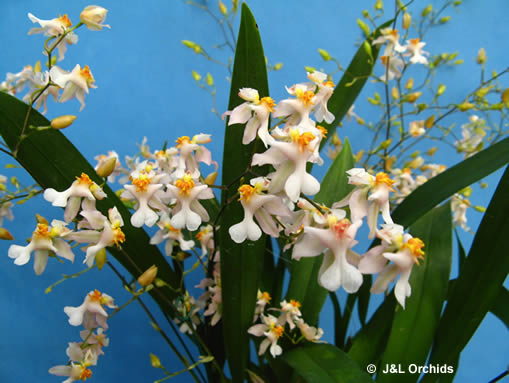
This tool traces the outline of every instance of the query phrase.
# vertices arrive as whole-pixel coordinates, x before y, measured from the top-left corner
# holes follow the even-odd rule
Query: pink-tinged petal
[[[361,258],[361,256],[356,252],[350,249],[347,249],[346,256],[347,261],[349,264],[354,266],[358,268]]]
[[[387,265],[384,269],[377,277],[373,285],[369,291],[373,294],[377,294],[382,293],[386,291],[390,283],[395,280],[395,279],[399,273],[399,270],[396,265]]]
[[[263,355],[266,351],[269,345],[271,345],[271,341],[270,340],[266,338],[260,344],[259,348],[258,355]]]
[[[165,235],[163,230],[159,230],[159,231],[155,233],[155,234],[150,240],[150,244],[157,245],[161,243],[165,240]]]
[[[275,173],[272,173],[272,176],[269,174],[271,181],[268,191],[270,193],[276,194],[282,191],[286,183],[289,176],[294,172],[295,168],[294,164],[290,161],[286,161],[286,162],[280,165]]]
[[[211,199],[215,197],[213,192],[211,188],[207,187],[200,192],[197,197],[199,199]]]
[[[292,259],[299,260],[304,257],[311,257],[316,256],[322,254],[326,247],[325,247],[323,243],[316,238],[305,234],[301,240],[296,243],[293,249],[292,254]]]
[[[360,221],[366,216],[368,215],[368,210],[367,192],[361,189],[357,189],[352,192],[351,197],[349,201],[349,205],[351,213],[352,222]]]
[[[74,242],[83,243],[95,243],[99,242],[101,235],[101,233],[97,231],[93,230],[84,230],[77,232],[73,232],[65,236],[66,239],[76,241]]]
[[[68,223],[72,221],[77,215],[79,211],[81,202],[81,197],[73,196],[72,195],[69,199],[65,208],[64,215],[64,221]]]
[[[194,157],[197,162],[202,162],[206,164],[207,165],[211,165],[212,161],[211,152],[206,148],[202,146],[199,146],[195,152],[195,156]]]
[[[265,332],[267,329],[267,325],[263,324],[257,324],[252,326],[248,329],[248,333],[255,336],[263,336]]]
[[[275,197],[268,201],[263,204],[263,208],[267,211],[272,215],[286,217],[290,216],[292,212],[289,209],[283,202],[280,197],[274,196]]]
[[[86,256],[83,262],[84,263],[86,263],[88,267],[92,267],[94,263],[96,255],[100,250],[104,249],[105,246],[99,243],[99,244],[92,246],[88,247],[86,252]]]
[[[395,253],[383,253],[383,256],[397,265],[401,270],[405,270],[410,269],[413,267],[414,263],[414,259],[411,254],[410,254],[408,249],[404,249]]]
[[[259,119],[255,116],[248,121],[248,122],[245,128],[243,137],[242,142],[242,144],[246,145],[253,141],[256,138],[258,129],[260,127],[260,123]]]
[[[87,220],[88,224],[89,223],[91,228],[95,230],[101,230],[104,226],[104,222],[106,218],[102,213],[96,210],[84,210],[79,213]],[[88,201],[90,200],[84,200],[85,201],[83,202]],[[96,201],[89,201],[91,202],[95,202]]]
[[[341,285],[342,281],[341,277],[342,277],[341,265],[332,252],[327,252],[324,256],[322,264],[319,271],[318,278],[318,282],[321,286],[330,291],[336,291]]]
[[[34,254],[34,270],[36,275],[41,275],[44,271],[47,265],[49,251],[47,250],[36,250]]]
[[[196,213],[191,210],[188,210],[186,216],[186,228],[190,231],[194,231],[198,229],[201,224],[202,220],[199,214]]]
[[[186,223],[186,216],[185,211],[182,209],[173,215],[170,221],[171,226],[172,226],[177,229],[181,229],[185,227]]]
[[[287,158],[280,150],[275,147],[272,147],[263,153],[258,153],[254,154],[252,162],[252,166],[258,166],[268,164],[277,165],[281,164],[287,160]]]
[[[238,106],[232,110],[228,124],[228,125],[239,124],[243,124],[247,122],[251,116],[252,114],[252,110],[249,103],[246,102]]]
[[[391,217],[390,212],[390,206],[389,201],[385,201],[381,206],[381,209],[382,217],[384,220],[386,224],[392,224],[394,223]]]
[[[159,216],[144,203],[142,206],[142,201],[140,201],[140,205],[138,209],[131,217],[131,224],[135,227],[142,227],[144,224],[149,227],[153,226],[158,220]]]
[[[370,203],[368,208],[367,223],[370,230],[370,232],[368,236],[368,239],[373,239],[375,235],[378,218],[379,207],[378,202],[375,201]]]
[[[407,297],[410,297],[411,293],[411,287],[408,281],[410,276],[411,269],[402,273],[395,286],[394,291],[395,296],[397,300],[405,310],[405,301]]]
[[[387,260],[382,254],[386,247],[387,246],[382,245],[378,245],[370,249],[366,254],[361,257],[359,264],[359,271],[363,274],[375,274],[381,272],[384,268],[387,263]]]
[[[67,366],[61,365],[59,366],[55,366],[49,369],[49,373],[58,376],[70,376],[72,368],[71,366]]]
[[[80,344],[76,342],[70,342],[68,348],[66,349],[66,353],[70,360],[73,361],[77,362],[81,361],[84,357],[84,353],[80,346]],[[82,339],[88,338],[89,331],[83,330],[85,331],[80,332],[80,335],[85,332],[84,337],[82,335]],[[92,339],[90,338],[88,339],[89,343],[92,343]]]
[[[171,256],[173,250],[174,244],[174,240],[168,238],[165,244],[165,255],[167,256]],[[182,250],[184,250],[183,248]]]
[[[255,217],[261,228],[263,232],[275,238],[279,237],[279,231],[277,225],[267,212],[262,208],[263,209],[258,209],[256,213],[255,212]]]
[[[197,200],[193,200],[190,204],[190,208],[200,216],[201,220],[205,222],[209,220],[209,216],[207,211],[206,210]]]
[[[189,240],[179,239],[179,245],[182,250],[185,251],[189,250],[193,248],[195,244],[193,240]]]
[[[280,117],[284,117],[289,115],[295,112],[296,108],[295,107],[296,100],[292,100],[286,99],[288,100],[284,100],[280,101],[274,109],[274,111],[272,115],[276,118]]]

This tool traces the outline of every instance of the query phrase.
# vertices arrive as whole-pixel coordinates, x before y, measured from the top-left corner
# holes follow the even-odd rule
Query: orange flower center
[[[68,17],[67,14],[62,15],[64,16],[60,15],[59,14],[58,21],[65,27],[71,27],[72,25],[72,23]]]
[[[311,132],[305,132],[301,134],[300,133],[297,129],[291,129],[290,134],[292,141],[296,143],[299,147],[299,151],[303,153],[305,149],[312,151],[314,150],[308,147],[308,146],[310,142],[316,138]]]
[[[191,176],[192,175],[186,174],[183,178],[179,179],[175,182],[175,186],[177,186],[180,190],[179,194],[189,195],[195,184]]]
[[[420,38],[414,38],[416,39],[412,39],[408,40],[410,41],[410,45],[416,45],[420,42]]]
[[[335,86],[335,84],[331,81],[326,81],[322,84],[327,87],[334,88]]]
[[[89,296],[91,300],[100,302],[102,298],[102,294],[99,290],[95,289],[92,293],[89,293]]]
[[[296,308],[300,308],[302,306],[301,303],[293,299],[291,301],[290,299],[290,304]]]
[[[337,238],[341,238],[345,236],[348,229],[351,225],[351,223],[349,219],[345,218],[337,222],[332,224],[331,228],[336,235]]]
[[[125,242],[125,235],[121,229],[120,228],[117,228],[113,229],[113,239],[116,246],[118,246],[120,242],[121,243]]]
[[[92,376],[92,371],[84,367],[82,367],[82,370],[80,374],[78,379],[84,381]]]
[[[179,233],[180,231],[180,229],[177,229],[173,227],[170,223],[167,223],[165,226],[165,228],[169,231],[176,233]],[[195,236],[198,238],[198,235],[201,233],[199,233]]]
[[[263,97],[260,101],[260,103],[264,104],[265,106],[269,111],[269,112],[273,112],[273,109],[276,104],[274,100],[270,97]]]
[[[83,173],[82,173],[80,177],[76,177],[76,178],[80,184],[82,184],[89,185],[89,186],[93,184],[93,182],[87,174]]]
[[[307,105],[314,104],[313,101],[312,101],[315,96],[315,93],[312,91],[305,91],[305,93],[302,89],[298,88],[296,91],[296,95],[298,99],[302,101],[303,104],[307,106]]]
[[[316,127],[320,132],[323,138],[325,138],[326,137],[328,132],[326,131],[328,130],[323,127],[324,126],[317,125]]]
[[[38,223],[37,226],[36,230],[32,233],[35,235],[41,238],[46,238],[50,237],[51,233],[50,233],[48,225],[43,223]]]
[[[419,265],[419,259],[424,259],[424,251],[421,249],[425,246],[424,245],[423,241],[420,239],[415,237],[408,240],[408,242],[403,244],[401,248],[404,249],[406,248],[410,250],[411,253],[414,258],[415,263]]]
[[[183,145],[187,143],[187,144],[190,143],[190,137],[188,136],[181,136],[176,140],[177,146],[175,147],[180,148],[183,146]]]
[[[283,327],[278,325],[279,326],[274,326],[272,329],[272,333],[278,338],[279,338],[283,335],[284,331],[284,329]]]
[[[85,79],[88,85],[93,84],[95,81],[90,71],[90,69],[88,65],[84,65],[86,66],[84,68],[80,70],[80,76]]]
[[[138,192],[146,192],[148,188],[148,187],[151,183],[151,179],[145,174],[140,174],[140,176],[141,177],[132,179],[132,184],[135,185]]]
[[[387,186],[393,191],[392,186],[393,185],[395,181],[390,179],[389,175],[388,174],[383,172],[380,172],[376,174],[375,181],[375,185],[377,186],[383,184],[384,184]]]
[[[267,292],[263,292],[260,299],[262,299],[266,302],[270,302],[271,301],[271,297],[269,293]]]
[[[247,204],[251,198],[254,193],[255,195],[255,188],[247,184],[244,184],[238,188],[238,192],[240,193],[240,199],[238,200],[242,200],[246,201]]]

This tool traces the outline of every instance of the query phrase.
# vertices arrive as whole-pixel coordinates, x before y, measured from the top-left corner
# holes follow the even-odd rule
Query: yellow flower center
[[[51,237],[51,233],[50,233],[48,225],[43,223],[38,223],[37,226],[36,230],[32,233],[36,236],[42,238],[47,238]]]
[[[260,101],[261,104],[265,105],[265,107],[270,111],[268,112],[273,112],[273,109],[276,104],[274,100],[270,97],[263,97]]]
[[[269,302],[271,301],[271,297],[269,293],[267,292],[262,292],[261,295],[260,299],[264,300],[265,302]]]
[[[136,178],[132,179],[132,184],[135,185],[138,192],[146,192],[148,188],[148,187],[151,183],[151,179],[145,174],[140,174],[139,178]]]
[[[253,194],[255,194],[255,188],[247,184],[244,184],[238,188],[238,192],[240,193],[240,196],[239,200],[243,200],[247,202],[246,203],[250,200]]]
[[[181,136],[176,140],[177,146],[175,147],[180,148],[187,143],[188,145],[191,141],[189,136]]]
[[[270,327],[271,332],[277,337],[275,338],[279,338],[283,335],[284,331],[284,328],[281,326],[274,323],[272,323]]]
[[[72,23],[68,17],[67,14],[62,15],[64,16],[60,15],[59,14],[58,21],[65,27],[71,27],[72,25]]]
[[[375,186],[377,186],[383,184],[384,184],[389,187],[389,189],[393,191],[392,186],[393,185],[395,181],[390,179],[390,178],[388,174],[383,172],[380,172],[376,174],[375,181]]]
[[[88,65],[84,65],[86,66],[84,68],[80,70],[80,76],[85,79],[88,85],[93,84],[95,81],[90,71],[90,69]]]
[[[332,230],[335,234],[337,238],[341,238],[345,236],[348,229],[351,225],[351,223],[349,219],[345,218],[336,222],[331,225],[330,226]]]
[[[82,173],[80,177],[76,177],[76,178],[80,184],[83,184],[91,186],[94,183],[87,174],[83,173]]]
[[[195,185],[191,175],[187,174],[182,177],[184,178],[179,179],[175,182],[175,186],[177,186],[180,190],[179,194],[189,195],[194,186]]]
[[[291,300],[290,301],[290,305],[291,305],[296,308],[298,309],[299,308],[302,306],[301,303],[293,299]]]
[[[315,97],[315,93],[312,91],[304,91],[300,88],[297,88],[296,91],[296,95],[299,100],[301,100],[302,103],[307,106],[307,105],[314,104],[311,100]]]
[[[91,293],[89,293],[89,296],[92,301],[96,301],[101,302],[102,297],[102,293],[98,290],[96,289]]]
[[[313,151],[314,150],[308,147],[308,146],[310,142],[316,138],[311,132],[305,132],[301,134],[298,129],[291,129],[290,134],[292,141],[296,143],[299,147],[299,151],[302,152],[305,150]]]
[[[325,138],[326,137],[328,132],[326,131],[328,130],[323,127],[324,126],[317,125],[316,127],[320,132],[323,138]]]
[[[389,59],[388,56],[382,56],[380,57],[380,61],[381,61],[383,65],[387,65],[388,59]]]
[[[422,240],[416,237],[410,239],[400,247],[403,249],[408,248],[414,258],[415,263],[419,265],[419,259],[424,259],[424,251],[421,249],[425,246]]]
[[[410,39],[409,41],[411,46],[412,45],[416,45],[420,42],[420,38],[416,38],[414,39]]]
[[[398,30],[391,30],[389,34],[394,38],[397,39],[398,37]]]
[[[118,246],[120,242],[121,243],[125,242],[125,235],[121,229],[117,227],[113,229],[113,239],[116,246]]]
[[[335,84],[331,81],[326,81],[322,84],[327,87],[334,88],[335,86]]]
[[[80,374],[78,378],[79,380],[83,380],[84,381],[92,376],[92,371],[84,367],[83,366]]]
[[[179,233],[180,231],[180,229],[177,229],[173,227],[170,223],[166,223],[164,227],[170,232],[170,231],[175,233]],[[198,234],[199,234],[198,232],[197,236],[198,238]]]
[[[209,227],[206,227],[196,234],[196,236],[197,240],[202,241],[204,236],[210,233],[210,231],[211,231]]]

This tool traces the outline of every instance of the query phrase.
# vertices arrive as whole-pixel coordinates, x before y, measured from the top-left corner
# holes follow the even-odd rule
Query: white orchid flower
[[[71,383],[80,380],[84,381],[92,376],[92,370],[88,369],[88,365],[84,364],[71,362],[70,365],[63,365],[55,366],[49,369],[49,373],[58,376],[66,376],[69,378],[61,383]]]
[[[95,80],[87,64],[83,69],[82,69],[78,63],[70,73],[62,69],[57,66],[53,66],[50,71],[50,75],[53,82],[54,82],[60,87],[64,89],[59,101],[63,103],[75,97],[81,104],[80,111],[84,108],[85,104],[84,100],[85,94],[89,94],[89,88],[97,88],[95,85]]]
[[[246,145],[253,141],[257,134],[266,147],[273,140],[268,131],[268,124],[270,113],[274,111],[275,101],[269,97],[264,97],[260,99],[258,90],[250,88],[241,88],[238,95],[246,101],[231,111],[224,114],[231,116],[227,125],[239,124],[243,124],[247,123],[244,132],[242,143]]]
[[[398,53],[402,53],[406,51],[406,46],[402,46],[399,42],[399,35],[398,31],[391,28],[382,28],[381,31],[381,35],[371,43],[374,45],[382,45],[387,43],[384,53],[385,56],[392,55],[394,51]]]
[[[95,31],[102,30],[103,27],[110,28],[110,25],[103,24],[106,18],[108,10],[102,7],[95,5],[91,5],[84,8],[80,15],[80,21],[87,26],[88,29]]]
[[[61,257],[69,260],[73,262],[75,257],[69,244],[62,239],[72,231],[65,227],[66,223],[58,220],[53,220],[50,227],[47,223],[38,223],[36,230],[33,233],[30,242],[27,246],[11,245],[8,251],[8,256],[14,259],[14,263],[20,266],[28,263],[32,252],[35,252],[34,259],[34,270],[37,275],[41,275],[44,271],[46,267],[50,253],[52,252]]]
[[[105,306],[113,309],[118,307],[114,305],[113,297],[96,290],[89,292],[85,298],[81,306],[75,307],[68,306],[64,307],[64,312],[69,316],[69,323],[73,326],[79,326],[84,323],[87,313],[92,316],[95,320],[102,328],[107,329],[108,327],[106,321],[108,315],[104,307]],[[92,329],[86,325],[85,328]]]
[[[262,313],[261,317],[264,323],[262,324],[257,324],[252,326],[248,329],[248,333],[258,337],[263,336],[267,337],[260,343],[258,355],[264,354],[270,345],[270,353],[274,358],[282,354],[282,348],[277,343],[279,339],[284,333],[284,327],[279,324],[277,318],[271,315],[263,315]]]
[[[282,313],[278,319],[278,323],[284,326],[285,323],[287,323],[292,331],[295,327],[295,322],[301,318],[302,314],[300,310],[301,303],[293,299],[288,302],[284,299],[280,304]]]
[[[336,291],[341,285],[349,293],[356,293],[362,284],[362,275],[356,267],[349,263],[347,256],[348,250],[356,244],[355,236],[357,231],[361,225],[363,221],[357,221],[352,223],[345,217],[346,213],[342,210],[332,210],[328,217],[328,228],[322,229],[308,226],[304,228],[304,234],[302,239],[294,246],[292,254],[293,259],[299,260],[303,257],[310,257],[317,256],[325,252],[324,258],[319,271],[318,282],[321,286],[330,291]]]
[[[318,87],[318,91],[316,95],[317,100],[316,101],[317,105],[315,108],[314,114],[317,122],[325,121],[326,123],[331,124],[334,120],[335,116],[328,109],[327,104],[334,91],[334,83],[328,80],[326,73],[315,71],[311,73],[307,73],[308,78]]]
[[[381,61],[384,67],[384,72],[380,79],[381,81],[386,82],[391,80],[400,78],[402,75],[402,70],[405,64],[403,60],[398,57],[389,55],[385,55],[380,57],[380,61]]]
[[[213,163],[210,151],[202,145],[211,142],[211,135],[201,133],[196,135],[191,139],[187,136],[182,136],[176,140],[177,144],[176,148],[180,150],[180,155],[178,159],[178,163],[175,175],[178,178],[182,178],[186,172],[194,173],[195,171],[199,171],[198,163],[202,162],[209,166]]]
[[[316,85],[312,83],[299,83],[301,84],[296,84],[289,88],[286,88],[290,95],[296,96],[296,98],[282,100],[275,108],[273,113],[273,117],[289,117],[288,121],[286,125],[289,126],[301,125],[308,129],[313,129],[315,125],[314,121],[308,116],[317,104],[318,98],[314,91],[316,87]]]
[[[163,213],[157,225],[160,228],[150,240],[150,243],[156,245],[166,241],[165,246],[165,252],[166,256],[171,256],[175,242],[179,242],[179,246],[182,251],[186,251],[192,249],[195,245],[194,241],[190,240],[185,240],[181,229],[177,229],[172,226],[168,213]]]
[[[41,26],[38,28],[31,28],[27,35],[38,34],[43,34],[46,36],[57,36],[62,34],[66,32],[72,25],[72,23],[66,14],[57,18],[52,19],[48,20],[43,20],[36,17],[32,14],[28,12],[28,17],[32,23],[37,23]]]
[[[410,56],[410,62],[414,64],[421,64],[428,65],[428,59],[424,56],[429,55],[429,52],[423,51],[422,49],[427,43],[421,42],[419,38],[414,38],[416,39],[411,39],[407,41],[406,50],[409,52],[403,56]]]

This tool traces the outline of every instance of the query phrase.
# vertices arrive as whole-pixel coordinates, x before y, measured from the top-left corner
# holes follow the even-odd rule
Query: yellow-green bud
[[[33,69],[34,73],[38,73],[41,72],[41,62],[39,61],[37,61]]]
[[[232,0],[232,11],[235,13],[237,11],[238,7],[238,0]]]
[[[439,84],[437,91],[437,96],[441,96],[445,91],[446,90],[446,86],[443,84]]]
[[[400,99],[399,98],[399,92],[397,88],[396,87],[392,87],[391,91],[391,95],[394,100]]]
[[[96,171],[96,174],[101,177],[107,177],[111,175],[115,169],[117,161],[116,157],[110,157],[104,162],[100,165]]]
[[[38,224],[42,224],[49,225],[49,223],[47,219],[40,215],[36,213],[35,216],[36,220]]]
[[[153,265],[143,273],[137,280],[139,284],[143,287],[146,287],[150,285],[154,280],[157,274],[158,270],[158,268],[154,265]]]
[[[192,255],[188,253],[183,251],[179,251],[176,255],[176,259],[181,262],[190,257]]]
[[[460,190],[460,194],[461,194],[467,198],[471,196],[472,192],[473,191],[471,187],[468,186],[464,188],[465,189]]]
[[[435,115],[430,115],[425,121],[424,125],[426,129],[430,129],[433,125],[435,120]]]
[[[368,18],[369,20],[370,16],[369,11],[367,10],[363,10],[362,13],[363,17]]]
[[[363,20],[359,19],[357,19],[357,23],[360,28],[364,33],[366,37],[370,35],[371,32],[369,27]]]
[[[207,73],[206,78],[207,85],[211,87],[214,85],[214,81],[212,75],[209,73]]]
[[[464,102],[458,105],[458,109],[461,111],[467,111],[475,107],[475,105],[471,103],[468,102]]]
[[[486,189],[488,187],[488,183],[484,182],[483,181],[480,185],[481,190],[482,189]]]
[[[331,56],[330,55],[326,50],[322,49],[319,48],[318,51],[324,61],[328,61],[331,60]]]
[[[381,0],[377,0],[374,6],[374,9],[379,11],[382,10],[383,10],[383,1]]]
[[[151,353],[150,354],[150,361],[153,368],[161,368],[161,363],[159,358],[155,355]]]
[[[208,185],[210,185],[209,186],[214,184],[216,180],[218,174],[217,171],[211,173],[205,178],[204,183]]]
[[[502,92],[501,97],[501,99],[503,103],[504,103],[506,107],[509,107],[509,88],[507,88]]]
[[[314,73],[316,70],[316,68],[310,66],[306,66],[303,68],[307,71],[305,72]]]
[[[364,41],[363,46],[363,47],[365,51],[368,55],[368,56],[372,58],[372,50],[371,45],[368,41]]]
[[[410,78],[405,85],[405,89],[409,90],[413,88],[414,84],[414,82],[413,78]]]
[[[425,8],[424,8],[421,14],[424,17],[428,15],[432,10],[432,5],[430,4]]]
[[[8,230],[4,228],[0,228],[0,239],[5,240],[12,240],[14,239],[12,235]]]
[[[193,49],[198,45],[192,41],[186,40],[182,40],[181,42],[187,47]]]
[[[219,0],[218,4],[220,12],[225,16],[229,13],[228,12],[227,8],[224,3],[220,0]]]
[[[484,48],[480,48],[480,49],[478,52],[477,59],[476,57],[476,62],[481,65],[485,63],[487,59],[486,52]]]
[[[404,101],[410,103],[414,103],[422,94],[422,92],[416,92],[408,94],[404,97]]]
[[[201,79],[201,75],[195,71],[193,69],[192,71],[192,75],[194,80],[197,82]]]
[[[441,18],[440,18],[439,22],[442,24],[444,24],[451,20],[451,16],[446,16]]]
[[[77,117],[73,115],[64,115],[53,119],[51,122],[51,127],[54,129],[63,129],[71,125]]]
[[[95,258],[95,262],[98,269],[100,270],[103,268],[107,261],[107,254],[105,249],[100,249]]]
[[[284,63],[278,62],[280,63],[276,63],[273,68],[275,71],[279,71],[281,68],[282,70],[283,64]]]
[[[360,150],[354,157],[356,161],[356,162],[360,162],[360,161],[364,155],[364,150]]]
[[[402,25],[403,29],[408,29],[410,27],[411,23],[411,15],[409,13],[405,12],[403,16],[403,20]]]
[[[454,6],[458,6],[462,4],[462,0],[458,0],[453,3]]]
[[[388,139],[386,140],[382,142],[381,141],[380,148],[385,149],[389,148],[390,144],[391,146],[392,140],[393,139]]]
[[[428,150],[426,153],[428,156],[433,156],[436,152],[438,149],[438,147],[434,146],[436,147],[433,147],[429,149]]]
[[[484,213],[486,210],[486,208],[481,206],[475,205],[477,206],[473,206],[474,209],[479,212]]]
[[[460,60],[456,60],[452,63],[455,65],[460,65],[464,63],[464,60],[462,59],[458,59]]]

